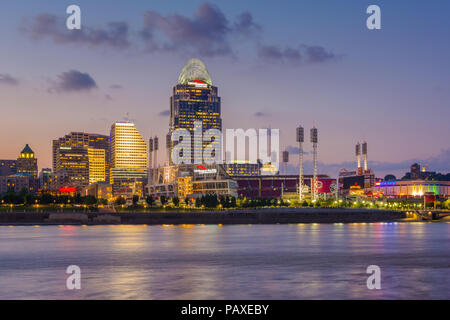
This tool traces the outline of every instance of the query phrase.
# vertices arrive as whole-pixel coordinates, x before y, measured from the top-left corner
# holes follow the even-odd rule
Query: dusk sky
[[[26,142],[36,152],[39,168],[51,167],[51,141],[73,131],[108,134],[112,123],[129,115],[146,140],[152,135],[164,136],[168,130],[169,98],[183,66],[191,57],[200,58],[206,65],[222,99],[223,128],[280,128],[282,148],[295,147],[295,127],[300,124],[308,131],[314,124],[319,130],[319,172],[336,176],[338,168],[355,169],[354,146],[357,141],[367,140],[370,164],[379,178],[390,172],[401,176],[413,162],[428,163],[431,171],[450,172],[450,58],[450,1],[371,1],[357,0],[335,1],[263,1],[257,0],[235,1],[110,1],[2,0],[0,15],[0,104],[1,108],[0,159],[15,159]],[[65,28],[66,9],[69,4],[78,4],[82,11],[82,30],[72,33]],[[368,30],[366,9],[371,3],[381,6],[382,30]],[[292,166],[296,165],[296,154],[291,154]],[[312,149],[307,142],[306,151]]]

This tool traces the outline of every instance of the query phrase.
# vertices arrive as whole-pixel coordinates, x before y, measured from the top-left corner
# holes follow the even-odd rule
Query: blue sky
[[[113,121],[122,119],[127,111],[146,138],[154,134],[163,135],[167,132],[168,117],[159,114],[169,108],[169,97],[184,64],[192,55],[204,61],[222,98],[222,112],[225,128],[281,128],[282,147],[294,145],[294,131],[298,123],[309,129],[314,123],[319,129],[319,153],[322,171],[330,174],[341,165],[352,165],[355,142],[365,139],[369,145],[369,158],[380,176],[391,171],[398,174],[408,169],[398,168],[413,160],[430,162],[430,169],[449,171],[449,160],[450,73],[449,50],[450,22],[447,17],[450,10],[450,2],[446,1],[219,1],[74,1],[45,1],[3,0],[0,15],[0,105],[3,112],[0,140],[0,158],[14,158],[25,143],[30,143],[37,154],[40,167],[51,166],[51,140],[72,131],[107,133]],[[82,26],[87,30],[106,31],[110,22],[120,22],[128,28],[126,46],[111,45],[112,37],[97,43],[87,36],[80,41],[73,41],[57,31],[66,17],[65,10],[69,4],[78,4],[82,11]],[[96,86],[66,91],[61,89],[61,83],[71,71],[87,74]],[[379,4],[382,14],[382,30],[370,31],[365,27],[366,9],[369,4]],[[37,29],[36,18],[43,14],[58,17],[55,29]],[[151,33],[152,41],[142,38],[143,28]],[[10,77],[17,82],[1,81],[1,75]],[[200,35],[185,31],[188,27],[194,28]],[[206,20],[198,19],[201,8]],[[252,20],[240,20],[243,13]],[[159,48],[150,50],[149,42]]]

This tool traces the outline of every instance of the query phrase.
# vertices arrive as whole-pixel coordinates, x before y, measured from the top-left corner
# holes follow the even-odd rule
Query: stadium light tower
[[[318,194],[317,185],[318,184],[317,177],[317,155],[318,135],[318,129],[314,127],[313,127],[310,132],[311,138],[311,142],[313,146],[313,179],[311,185],[311,189],[314,201],[317,201]]]
[[[357,160],[357,174],[361,174],[361,145],[358,141],[355,148],[355,153]]]
[[[296,139],[299,145],[299,187],[298,185],[299,191],[298,189],[299,197],[299,205],[303,199],[303,147],[302,145],[304,141],[304,129],[302,126],[298,126],[296,130]]]
[[[151,136],[150,138],[149,141],[149,167],[152,168],[152,156],[154,149],[154,140]]]
[[[157,166],[157,152],[159,148],[159,140],[157,136],[155,136],[154,139],[154,167],[156,170]]]
[[[283,164],[284,168],[284,173],[286,176],[287,172],[287,167],[289,160],[289,153],[286,149],[285,151],[283,151],[282,155],[282,159],[284,166]]]
[[[364,171],[365,173],[368,169],[367,152],[367,142],[364,141],[362,145],[362,152],[364,164]]]

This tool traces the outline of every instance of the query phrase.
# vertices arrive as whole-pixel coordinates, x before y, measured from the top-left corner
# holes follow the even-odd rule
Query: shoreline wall
[[[146,224],[150,225],[173,224],[258,224],[315,223],[340,223],[363,222],[384,222],[395,221],[406,217],[405,212],[385,210],[351,209],[344,208],[273,208],[268,209],[260,209],[217,211],[191,212],[162,212],[158,211],[152,212],[100,213],[36,213],[0,213],[0,224],[58,224],[62,223],[81,224]]]

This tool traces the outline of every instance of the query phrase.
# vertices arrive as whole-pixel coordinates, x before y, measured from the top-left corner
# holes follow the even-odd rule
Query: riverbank
[[[55,213],[23,213],[17,212],[0,214],[0,224],[7,225],[32,224],[80,224],[91,225],[114,224],[145,224],[149,225],[178,224],[281,224],[296,223],[331,223],[392,222],[407,218],[404,212],[389,210],[357,209],[341,208],[265,208],[261,209],[247,209],[223,211],[205,211],[199,212],[173,211],[163,212],[159,211],[153,212],[101,213]]]

